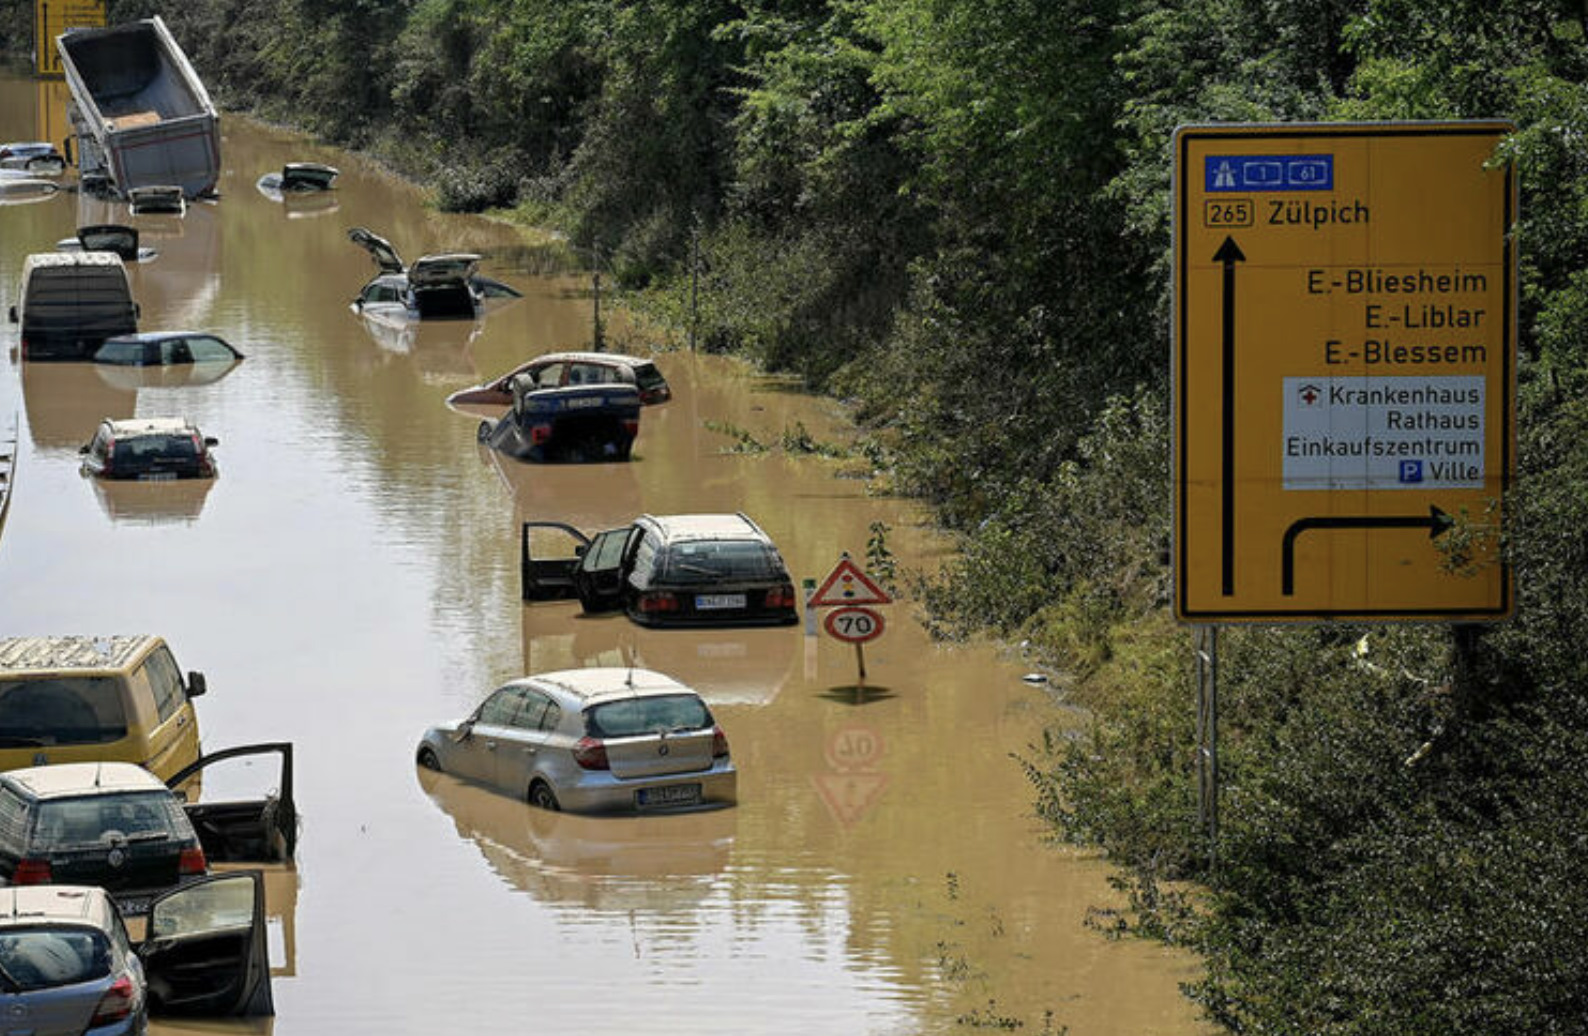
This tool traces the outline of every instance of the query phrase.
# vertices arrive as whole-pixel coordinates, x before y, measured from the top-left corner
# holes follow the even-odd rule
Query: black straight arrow
[[[1235,367],[1236,263],[1245,261],[1245,256],[1232,237],[1228,235],[1212,259],[1223,265],[1222,286],[1222,413],[1221,472],[1222,594],[1230,597],[1234,592],[1234,425],[1235,402],[1234,379]]]
[[[1291,524],[1284,535],[1282,551],[1282,595],[1294,596],[1294,549],[1296,539],[1304,532],[1315,529],[1361,528],[1427,528],[1430,539],[1436,538],[1453,526],[1454,520],[1438,507],[1430,505],[1428,516],[1349,516],[1311,517],[1300,519]]]

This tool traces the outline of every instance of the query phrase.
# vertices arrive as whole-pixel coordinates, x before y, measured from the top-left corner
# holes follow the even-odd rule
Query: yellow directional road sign
[[[41,77],[59,77],[65,75],[55,42],[57,37],[71,30],[81,28],[104,28],[106,24],[106,0],[35,0],[34,29],[36,51],[35,60],[36,74]]]
[[[1176,614],[1190,623],[1335,619],[1499,619],[1512,609],[1510,572],[1495,550],[1514,461],[1515,183],[1512,165],[1494,162],[1496,146],[1513,128],[1500,122],[1185,126],[1175,133],[1175,324],[1174,329]]]

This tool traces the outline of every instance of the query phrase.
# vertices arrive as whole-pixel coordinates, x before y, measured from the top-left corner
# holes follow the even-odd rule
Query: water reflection
[[[708,897],[729,863],[738,820],[735,808],[653,817],[591,817],[541,810],[442,773],[415,767],[421,789],[451,818],[459,835],[473,842],[492,870],[513,887],[551,905],[620,914],[637,909],[653,912],[695,909]]]
[[[213,478],[199,478],[158,481],[100,479],[85,475],[84,480],[90,483],[102,510],[114,522],[135,525],[154,525],[197,521],[217,479]]]
[[[416,370],[423,376],[450,379],[473,376],[476,367],[468,349],[484,330],[483,319],[441,320],[416,320],[372,310],[356,311],[369,337],[379,348],[394,355],[410,357]]]
[[[21,364],[21,381],[28,426],[35,446],[47,452],[67,452],[74,454],[92,438],[99,423],[105,419],[124,419],[136,416],[137,390],[111,383],[102,377],[98,365],[87,363],[29,363]]]
[[[134,393],[143,388],[174,388],[212,385],[224,378],[239,366],[240,361],[226,362],[199,362],[152,366],[134,366],[115,364],[92,364],[104,384],[113,388]]]

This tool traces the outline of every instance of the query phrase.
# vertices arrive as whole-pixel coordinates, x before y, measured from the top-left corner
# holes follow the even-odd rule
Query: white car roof
[[[86,922],[103,929],[109,929],[112,909],[108,894],[100,887],[65,885],[33,885],[0,889],[0,928],[55,922],[72,924]]]
[[[133,763],[103,761],[94,762],[50,764],[7,771],[4,776],[36,798],[43,799],[98,792],[113,793],[155,790],[169,790],[161,780],[149,771]]]
[[[194,433],[197,429],[185,418],[139,418],[137,419],[114,420],[107,422],[113,434],[119,437],[135,437],[145,435],[165,435]]]
[[[548,686],[588,702],[601,699],[685,693],[693,694],[693,690],[670,676],[646,669],[623,667],[593,667],[537,674],[522,681],[528,685]]]

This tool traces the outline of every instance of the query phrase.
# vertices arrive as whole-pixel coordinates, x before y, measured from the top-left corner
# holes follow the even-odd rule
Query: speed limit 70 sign
[[[850,643],[861,644],[877,638],[883,632],[884,624],[882,616],[870,608],[852,606],[835,609],[824,618],[824,625],[828,633],[835,638]]]

